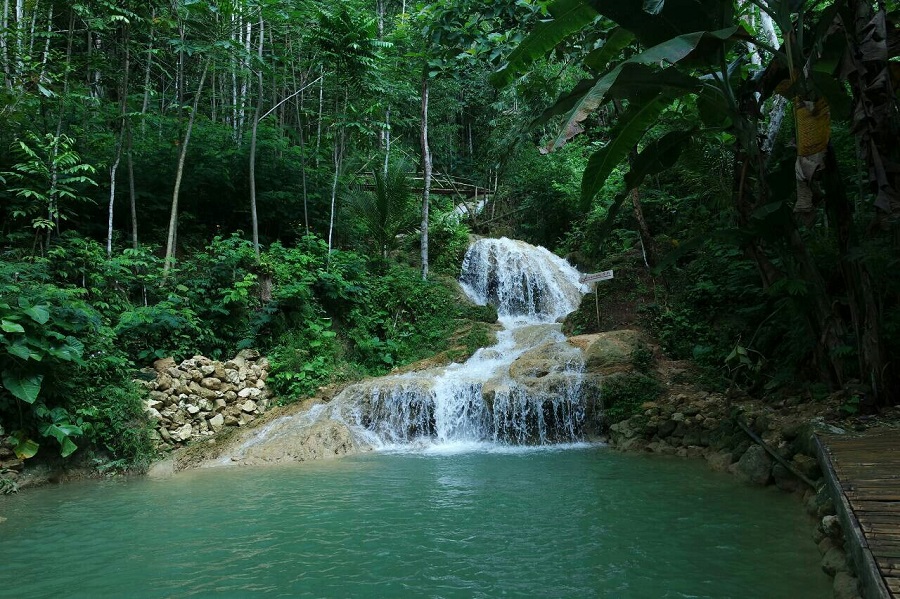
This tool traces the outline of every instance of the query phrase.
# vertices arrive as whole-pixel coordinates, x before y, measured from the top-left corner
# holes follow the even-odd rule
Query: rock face
[[[192,440],[209,437],[227,426],[242,426],[251,422],[266,411],[269,405],[270,395],[265,384],[268,377],[269,363],[254,350],[243,350],[234,358],[223,363],[198,355],[177,365],[172,358],[158,360],[146,372],[155,376],[149,381],[138,381],[147,391],[146,410],[150,418],[155,421],[157,443],[160,448],[169,449],[180,446]]]
[[[757,485],[764,486],[768,484],[772,475],[772,460],[763,448],[758,445],[753,445],[746,450],[737,463],[731,466],[739,477],[746,481]]]
[[[356,448],[350,429],[343,423],[329,419],[321,419],[302,429],[302,434],[298,434],[292,423],[284,423],[285,430],[279,432],[278,428],[282,423],[277,422],[273,425],[275,429],[267,438],[265,443],[252,444],[252,442],[239,449],[231,458],[232,462],[248,465],[271,463],[296,462],[333,458],[355,452]]]
[[[590,335],[586,335],[570,338],[569,343],[583,350],[586,371],[601,375],[609,375],[630,370],[634,351],[645,342],[641,333],[633,330],[617,330]]]

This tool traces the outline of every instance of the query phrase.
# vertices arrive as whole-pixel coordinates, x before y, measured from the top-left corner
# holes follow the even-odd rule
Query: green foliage
[[[320,318],[307,324],[304,328],[285,333],[279,340],[275,348],[269,355],[272,367],[271,387],[285,402],[313,395],[319,386],[331,382],[337,362],[336,357],[339,350],[335,333],[331,328],[331,321]]]
[[[80,156],[74,149],[74,139],[66,135],[57,136],[49,133],[41,136],[29,131],[24,138],[16,140],[13,150],[20,160],[2,175],[16,186],[8,188],[17,200],[11,207],[8,215],[13,219],[26,219],[33,230],[46,232],[57,226],[60,220],[66,220],[74,213],[73,209],[88,199],[81,190],[87,186],[95,186],[96,182],[89,176],[96,172],[91,165],[83,163]]]
[[[604,416],[609,424],[619,422],[639,413],[642,404],[656,399],[662,391],[662,386],[655,378],[641,373],[632,373],[611,376],[604,379],[602,390],[602,400],[604,408]]]
[[[362,236],[371,255],[386,257],[396,248],[399,234],[410,232],[416,223],[416,203],[409,182],[407,170],[402,163],[389,164],[386,174],[377,168],[374,172],[374,189],[370,191],[358,190],[350,196],[349,209],[361,226]]]

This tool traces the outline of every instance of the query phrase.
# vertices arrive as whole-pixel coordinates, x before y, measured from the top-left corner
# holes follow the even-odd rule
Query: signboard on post
[[[613,279],[614,275],[613,270],[608,270],[597,273],[583,275],[580,279],[580,283],[591,283]]]
[[[591,274],[587,274],[580,277],[580,282],[584,284],[597,283],[603,281],[614,279],[613,269],[600,272]],[[597,323],[598,329],[601,326],[599,300],[599,295],[595,285],[595,291],[594,289]]]

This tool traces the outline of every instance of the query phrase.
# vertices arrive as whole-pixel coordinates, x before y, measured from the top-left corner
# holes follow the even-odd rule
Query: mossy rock
[[[569,343],[583,350],[585,362],[585,370],[588,372],[607,375],[633,370],[635,352],[646,346],[643,334],[638,331],[625,329],[569,338]]]

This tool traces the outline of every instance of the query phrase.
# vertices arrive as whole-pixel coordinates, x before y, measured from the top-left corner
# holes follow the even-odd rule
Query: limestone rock
[[[848,568],[847,567],[845,554],[842,550],[836,547],[832,547],[825,554],[822,559],[822,570],[830,576],[834,576],[839,572],[847,572]]]
[[[195,415],[201,411],[199,406],[191,404],[190,404],[186,406],[186,408],[187,412],[192,415]]]
[[[832,548],[836,547],[832,539],[828,537],[823,537],[817,544],[820,555],[825,556]]]
[[[237,358],[242,358],[247,361],[253,361],[259,358],[260,354],[257,350],[251,349],[244,349],[237,353]]]
[[[796,492],[802,489],[803,483],[784,466],[776,463],[772,468],[772,474],[776,486],[783,491],[788,492]]]
[[[834,538],[840,538],[842,534],[842,530],[839,518],[835,515],[827,515],[822,518],[821,524],[821,528],[825,535]]]
[[[257,408],[257,403],[251,400],[246,400],[241,406],[241,410],[246,413],[253,413]]]
[[[630,370],[632,366],[632,354],[644,341],[640,332],[632,330],[619,330],[570,338],[569,342],[583,350],[586,370],[602,374],[610,374]]]
[[[792,458],[792,463],[796,469],[809,479],[816,480],[822,475],[817,462],[814,458],[804,454],[797,454]]]
[[[356,451],[350,430],[345,424],[330,419],[316,422],[301,431],[297,431],[290,434],[275,434],[269,441],[249,447],[244,455],[231,458],[246,464],[284,462],[299,462],[318,459],[331,458]]]
[[[213,431],[217,431],[224,426],[225,420],[222,414],[217,414],[209,420],[209,425]]]
[[[169,357],[167,358],[159,359],[153,362],[153,368],[159,373],[165,372],[169,369],[175,367],[175,362],[173,358]]]
[[[173,441],[180,442],[186,441],[190,439],[193,433],[192,427],[190,423],[186,423],[181,427],[171,433],[171,437]]]
[[[706,458],[708,464],[712,470],[720,472],[726,472],[733,461],[733,454],[725,452],[710,452]]]
[[[744,480],[751,483],[763,486],[769,483],[771,478],[772,460],[762,447],[754,444],[745,451],[735,466],[733,466],[735,474]]]
[[[858,580],[847,572],[840,571],[835,574],[833,585],[833,599],[853,599],[858,596]]]
[[[210,390],[217,390],[221,389],[222,385],[222,381],[216,378],[206,377],[201,380],[200,385],[204,388]]]

